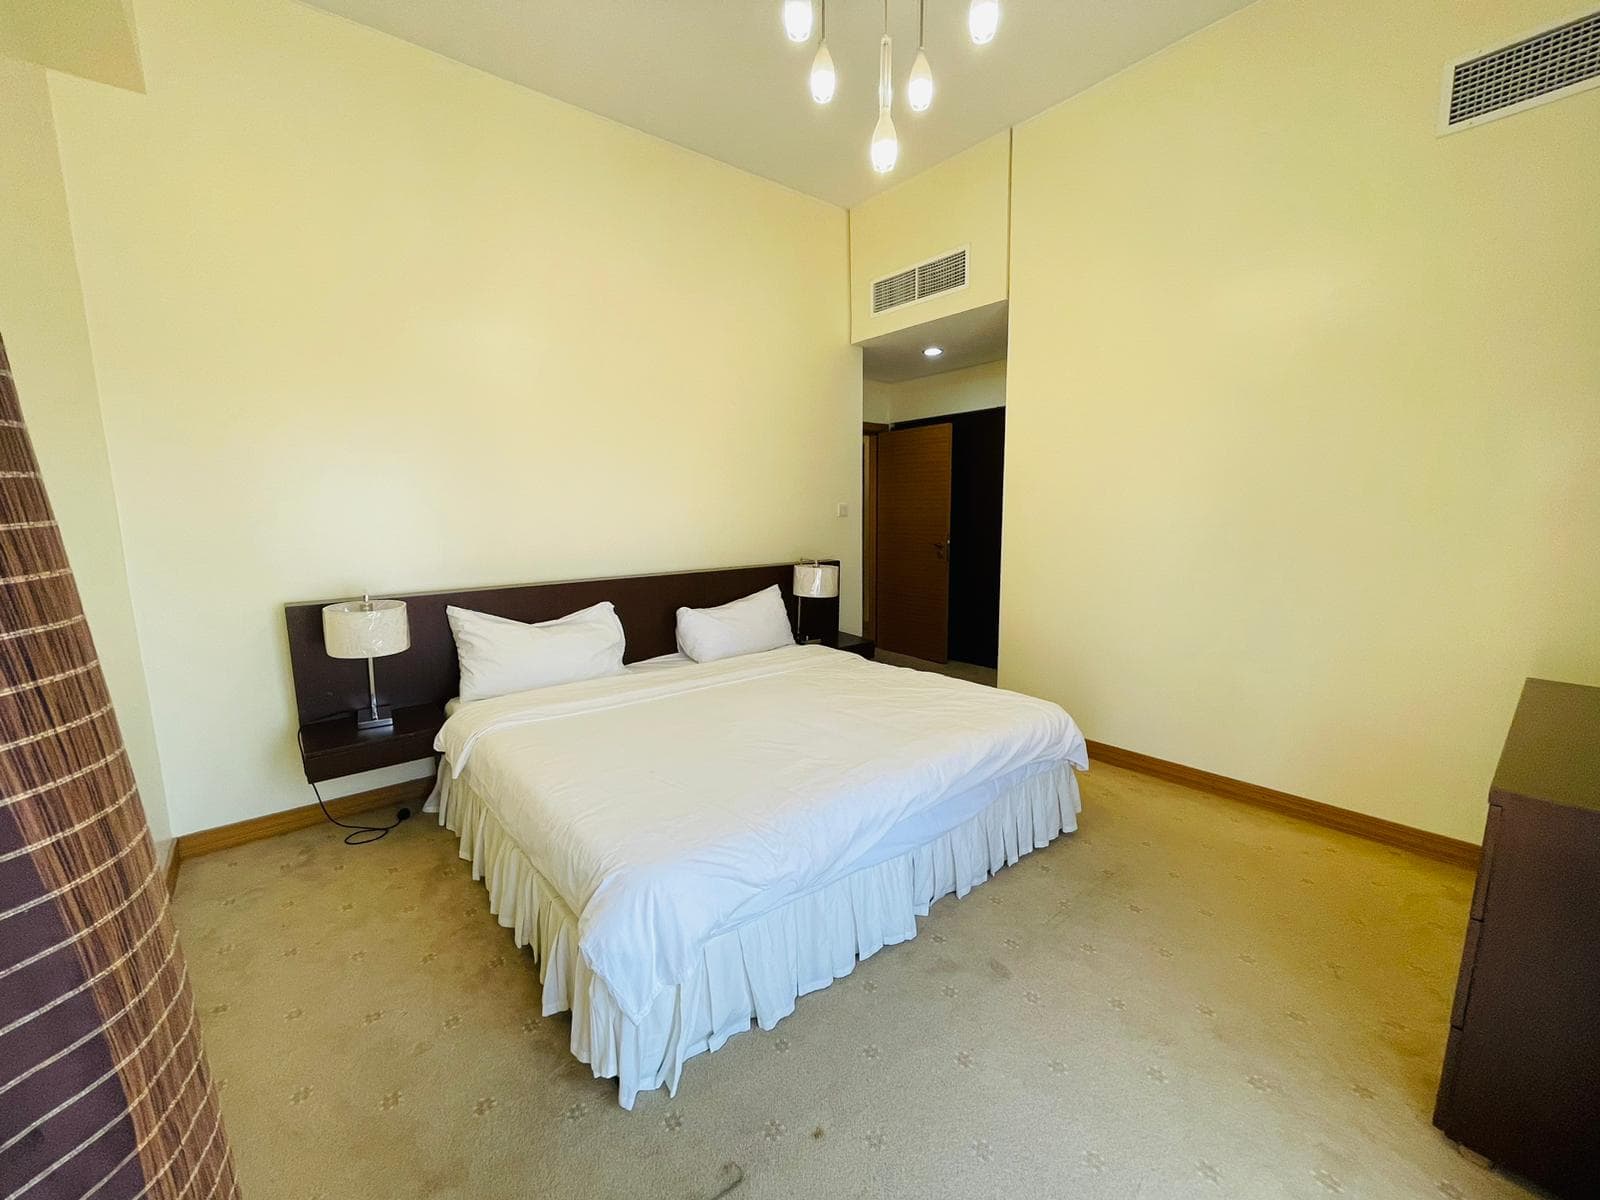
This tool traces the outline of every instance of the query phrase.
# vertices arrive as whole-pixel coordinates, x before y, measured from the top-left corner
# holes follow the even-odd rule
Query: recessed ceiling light
[[[923,350],[924,356],[931,359],[941,356],[944,352],[941,346],[930,345]]]

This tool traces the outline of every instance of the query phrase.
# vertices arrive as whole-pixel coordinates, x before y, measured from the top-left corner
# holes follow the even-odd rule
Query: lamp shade
[[[794,571],[793,590],[797,597],[823,599],[838,597],[839,565],[813,562],[795,564]]]
[[[327,653],[334,658],[375,658],[402,652],[409,648],[409,628],[405,603],[399,600],[382,599],[345,602],[326,606],[322,610],[324,636]]]

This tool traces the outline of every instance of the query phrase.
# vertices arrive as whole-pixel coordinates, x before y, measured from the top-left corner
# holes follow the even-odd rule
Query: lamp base
[[[390,706],[378,706],[375,716],[371,707],[363,707],[354,711],[355,723],[358,731],[393,728],[394,722]]]

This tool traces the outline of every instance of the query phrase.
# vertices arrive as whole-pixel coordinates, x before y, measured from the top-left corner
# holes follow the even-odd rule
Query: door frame
[[[877,435],[890,429],[891,425],[885,423],[863,422],[862,494],[863,582],[863,636],[870,641],[875,638],[877,585]]]

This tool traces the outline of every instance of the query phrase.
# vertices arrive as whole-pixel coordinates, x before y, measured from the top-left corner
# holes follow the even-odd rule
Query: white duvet
[[[1051,702],[870,661],[817,646],[797,646],[711,663],[585,681],[464,705],[446,721],[436,741],[452,778],[470,770],[471,784],[579,920],[579,951],[630,1020],[640,1021],[661,990],[685,981],[707,939],[864,866],[906,850],[909,830],[918,845],[954,828],[1002,784],[1065,763],[1087,768],[1085,741],[1069,715]]]

